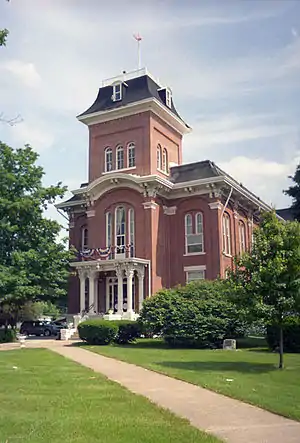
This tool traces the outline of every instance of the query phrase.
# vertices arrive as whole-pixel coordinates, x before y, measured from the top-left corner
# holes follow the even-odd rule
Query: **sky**
[[[176,107],[182,117],[194,130],[185,137],[183,144],[184,163],[210,159],[265,201],[279,208],[290,206],[291,200],[281,192],[291,184],[288,176],[293,174],[300,159],[300,1],[296,0],[208,0],[88,0],[0,0],[0,28],[8,28],[10,32],[6,48],[0,48],[0,110],[8,119],[20,115],[23,120],[15,125],[0,124],[0,140],[16,148],[28,143],[40,154],[39,162],[45,169],[45,184],[49,185],[61,181],[71,189],[75,189],[87,179],[88,129],[75,118],[93,103],[102,80],[137,68],[137,46],[132,34],[139,32],[143,39],[141,43],[142,66],[147,68],[163,85],[171,87]],[[63,222],[54,207],[48,210],[48,215]]]

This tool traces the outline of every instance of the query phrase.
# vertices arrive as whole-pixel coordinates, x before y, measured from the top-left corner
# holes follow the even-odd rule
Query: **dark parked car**
[[[29,335],[41,336],[42,335],[48,337],[52,335],[57,335],[58,333],[59,328],[54,324],[50,322],[42,321],[26,321],[21,324],[20,331],[20,333],[28,336]]]

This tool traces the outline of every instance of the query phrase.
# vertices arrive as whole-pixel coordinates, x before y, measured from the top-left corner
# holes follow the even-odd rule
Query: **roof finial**
[[[142,39],[142,38],[138,32],[137,34],[133,34],[133,36],[137,42],[138,48],[138,69],[141,69],[141,52],[140,43]]]

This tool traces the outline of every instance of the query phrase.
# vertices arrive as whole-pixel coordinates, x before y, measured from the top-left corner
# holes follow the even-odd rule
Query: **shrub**
[[[140,319],[144,328],[158,334],[161,333],[168,344],[172,346],[197,347],[219,347],[224,338],[234,338],[244,336],[246,329],[246,324],[244,314],[242,310],[238,310],[230,301],[228,293],[229,289],[227,284],[220,280],[214,281],[206,281],[192,282],[184,287],[180,287],[170,290],[164,290],[160,291],[155,295],[144,302],[141,314]]]
[[[283,326],[283,344],[285,352],[300,352],[300,317],[288,317]],[[267,328],[267,333],[266,337],[269,348],[273,351],[279,349],[279,342],[280,330],[278,325],[269,325]]]
[[[16,331],[13,329],[1,329],[0,332],[0,343],[7,343],[14,342],[16,339]]]
[[[78,325],[78,331],[80,339],[81,339],[89,344],[94,345],[107,345],[111,343],[115,338],[117,334],[118,330],[118,325],[113,322],[102,320],[94,319],[96,320],[88,320],[83,322]]]
[[[134,342],[141,334],[140,325],[135,321],[127,321],[122,320],[113,323],[116,323],[118,327],[118,331],[114,341],[119,344],[126,344]]]

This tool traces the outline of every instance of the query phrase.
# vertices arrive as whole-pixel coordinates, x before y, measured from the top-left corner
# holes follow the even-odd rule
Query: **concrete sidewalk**
[[[102,356],[78,347],[71,346],[62,342],[52,343],[48,341],[44,346],[95,371],[103,374],[108,378],[117,382],[127,388],[132,392],[143,395],[158,405],[168,409],[176,414],[189,420],[191,424],[200,429],[216,435],[227,442],[234,443],[300,443],[300,423],[284,418],[247,404],[210,391],[203,388],[156,373],[137,366]]]

